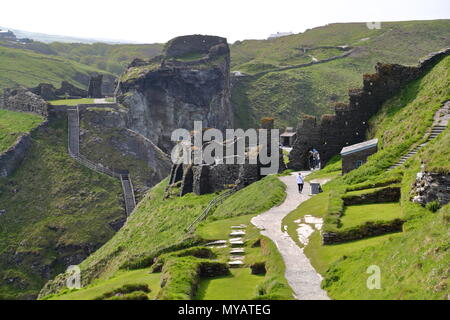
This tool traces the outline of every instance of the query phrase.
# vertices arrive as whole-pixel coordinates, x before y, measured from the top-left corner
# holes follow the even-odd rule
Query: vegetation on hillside
[[[382,29],[368,29],[365,23],[351,23],[333,24],[308,30],[303,33],[270,40],[247,40],[233,44],[231,48],[233,70],[251,74],[299,63],[298,59],[311,59],[308,52],[304,53],[303,48],[319,48],[310,54],[320,60],[322,53],[324,58],[337,53],[323,46],[349,46],[353,48],[351,56],[321,64],[317,64],[304,68],[270,72],[259,76],[251,77],[240,77],[233,88],[232,99],[235,109],[235,118],[237,126],[246,128],[257,125],[260,118],[266,116],[275,117],[278,127],[289,126],[296,126],[303,115],[307,114],[319,116],[328,113],[333,113],[333,104],[338,101],[348,101],[347,89],[361,86],[361,75],[374,72],[373,67],[377,62],[408,64],[417,64],[418,60],[430,53],[449,46],[450,19],[429,21],[396,22],[382,23]]]
[[[75,61],[52,55],[39,54],[28,50],[9,48],[0,45],[0,90],[20,85],[28,87],[36,86],[40,83],[49,83],[59,87],[61,81],[65,80],[80,88],[85,88],[90,74],[97,73],[109,74],[104,71],[88,66],[82,64]]]
[[[175,252],[180,249],[214,240],[227,239],[231,226],[237,224],[248,224],[246,237],[246,264],[249,268],[253,263],[265,261],[267,272],[265,277],[249,276],[249,270],[228,274],[235,281],[250,281],[249,290],[243,292],[243,296],[278,298],[292,298],[292,293],[284,277],[284,264],[274,245],[267,239],[261,236],[258,230],[250,224],[250,218],[283,201],[285,186],[274,176],[270,176],[235,193],[222,203],[206,221],[202,222],[194,233],[187,233],[186,228],[203,210],[216,194],[201,195],[188,194],[180,198],[176,197],[164,200],[163,196],[167,180],[152,188],[125,225],[111,240],[82,263],[83,277],[85,284],[99,278],[89,288],[96,283],[101,283],[121,270],[130,270],[146,268],[152,265],[158,273],[160,263],[165,266],[162,270],[170,281],[157,296],[162,299],[173,297],[188,297],[196,293],[190,290],[200,284],[199,297],[215,296],[214,290],[206,292],[205,284],[197,272],[204,258],[210,258],[210,255],[198,257],[194,248]],[[214,249],[215,260],[226,264],[229,254],[226,249]],[[54,292],[51,288],[55,284],[49,283],[47,292]],[[204,280],[214,283],[217,279]],[[177,274],[184,275],[182,280]],[[154,263],[156,256],[159,262]]]
[[[48,126],[38,130],[32,135],[33,143],[21,167],[10,177],[0,179],[0,209],[5,211],[0,217],[0,299],[35,298],[46,280],[63,271],[68,262],[75,264],[95,250],[112,237],[118,227],[124,222],[125,213],[121,203],[122,195],[120,184],[114,179],[93,172],[81,166],[68,156],[67,149],[67,123],[65,119],[51,122]]]
[[[104,71],[118,75],[125,71],[130,62],[136,58],[147,60],[161,54],[163,48],[163,44],[118,44],[116,45],[101,43],[88,44],[55,42],[48,45],[50,48],[55,51],[58,55]]]
[[[0,153],[4,152],[14,144],[19,136],[23,134],[28,132],[39,125],[43,121],[42,117],[37,115],[25,113],[16,112],[5,110],[0,110]]]
[[[335,245],[322,245],[322,236],[317,232],[313,235],[305,250],[313,265],[324,277],[323,286],[332,298],[339,299],[448,299],[448,262],[450,258],[448,250],[449,204],[436,213],[410,201],[411,187],[423,161],[426,170],[449,173],[448,155],[450,130],[448,129],[436,139],[427,145],[401,168],[386,173],[386,169],[413,146],[421,142],[422,137],[433,121],[434,114],[450,96],[450,90],[448,86],[450,73],[450,57],[446,57],[426,75],[420,79],[411,83],[393,98],[386,102],[382,109],[371,121],[371,130],[368,137],[379,137],[381,148],[375,155],[371,156],[366,164],[344,176],[340,176],[324,186],[325,192],[302,204],[283,221],[291,237],[297,239],[295,220],[306,214],[325,218],[325,231],[341,232],[346,228],[356,228],[363,225],[364,221],[372,219],[380,220],[401,217],[406,220],[402,232],[383,235]],[[347,193],[353,196],[375,192],[386,185],[401,186],[401,199],[399,203],[364,205],[373,206],[375,210],[371,213],[365,210],[362,217],[359,206],[345,207],[341,198]],[[369,290],[365,284],[370,275],[366,272],[370,265],[379,265],[381,272],[381,289]]]

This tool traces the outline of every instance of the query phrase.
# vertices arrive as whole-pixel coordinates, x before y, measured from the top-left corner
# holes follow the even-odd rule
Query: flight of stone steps
[[[426,134],[426,138],[425,142],[417,146],[401,157],[398,162],[391,166],[388,170],[389,171],[396,168],[401,166],[409,159],[414,156],[425,146],[432,140],[434,139],[446,129],[450,118],[450,101],[447,101],[435,114],[433,124],[430,131]]]
[[[105,174],[114,178],[120,179],[124,195],[125,206],[127,217],[131,214],[136,206],[136,202],[132,182],[129,174],[118,173],[113,171],[108,168],[93,162],[84,157],[80,152],[79,142],[80,138],[79,111],[78,107],[67,109],[68,117],[68,147],[69,155],[78,162],[88,168],[99,173]]]
[[[244,265],[245,253],[244,245],[245,241],[244,237],[246,232],[247,225],[241,224],[242,225],[233,226],[231,227],[230,238],[229,240],[219,240],[207,243],[206,246],[209,248],[213,248],[220,249],[230,247],[229,255],[229,259],[228,263],[230,267],[238,268]]]
[[[231,246],[229,262],[228,263],[230,267],[240,267],[244,265],[245,254],[245,250],[243,246],[245,242],[243,238],[247,232],[245,230],[247,226],[242,224],[238,226],[232,226],[231,229],[230,237],[234,237],[229,240]]]

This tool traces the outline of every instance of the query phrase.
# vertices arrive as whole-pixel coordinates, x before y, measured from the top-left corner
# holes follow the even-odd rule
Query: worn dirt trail
[[[281,227],[282,219],[296,208],[301,203],[309,199],[310,189],[309,183],[305,183],[303,193],[299,194],[296,182],[296,174],[291,175],[278,178],[287,185],[286,192],[287,196],[284,202],[279,206],[273,208],[253,218],[251,222],[262,231],[261,233],[271,239],[276,245],[284,260],[286,267],[285,277],[293,290],[296,299],[303,300],[329,300],[327,294],[320,286],[322,278],[315,270],[312,266],[309,260],[305,255],[302,248],[298,247],[294,241],[286,232],[283,232]],[[306,175],[311,172],[301,172]]]

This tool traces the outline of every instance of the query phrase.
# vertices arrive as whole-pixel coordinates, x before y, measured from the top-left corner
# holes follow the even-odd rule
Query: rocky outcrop
[[[140,134],[131,130],[126,127],[126,113],[117,106],[113,104],[109,104],[107,108],[80,108],[80,142],[81,154],[88,155],[89,160],[99,163],[116,172],[129,172],[133,179],[133,185],[138,199],[151,187],[169,175],[171,165],[170,158],[151,141]]]
[[[17,87],[19,88],[4,89],[3,94],[0,98],[0,109],[3,109],[20,112],[29,112],[37,114],[46,117],[48,116],[48,103],[43,99],[39,96],[33,93],[27,89],[23,87]]]
[[[339,153],[343,147],[364,141],[369,119],[380,110],[383,103],[407,84],[423,75],[444,57],[450,54],[450,47],[437,53],[431,55],[417,66],[404,66],[396,64],[386,64],[378,63],[375,68],[377,73],[363,76],[363,88],[349,90],[349,104],[339,103],[335,105],[335,115],[323,115],[320,121],[311,116],[306,116],[297,129],[297,137],[290,155],[289,167],[293,169],[309,169],[308,161],[309,151],[314,148],[320,152],[322,166],[333,156]]]
[[[62,99],[68,99],[83,98],[87,97],[87,91],[79,88],[70,83],[66,81],[62,81],[60,88],[57,89],[54,85],[45,83],[41,83],[36,87],[28,89],[35,94],[40,96],[47,101],[51,100]]]
[[[411,191],[411,200],[424,206],[431,202],[438,202],[440,206],[446,205],[450,200],[450,174],[435,173],[427,172],[419,172],[417,175],[416,180]]]
[[[128,109],[127,122],[128,128],[145,136],[166,152],[170,151],[173,146],[171,139],[171,132],[181,127],[192,131],[195,120],[203,121],[203,127],[212,127],[220,129],[232,128],[233,115],[230,100],[230,57],[228,45],[225,38],[195,35],[176,38],[169,42],[166,48],[164,56],[145,63],[141,61],[136,61],[121,78],[117,90],[117,101]]]
[[[0,177],[6,177],[11,175],[21,164],[26,155],[28,150],[32,144],[32,140],[31,135],[37,130],[42,127],[46,126],[49,122],[44,122],[39,126],[28,133],[19,136],[14,145],[10,147],[6,152],[0,153]]]

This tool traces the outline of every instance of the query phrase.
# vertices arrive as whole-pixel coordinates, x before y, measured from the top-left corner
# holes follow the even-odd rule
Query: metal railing
[[[189,225],[186,229],[187,232],[191,232],[194,230],[194,226],[205,219],[209,214],[210,214],[211,210],[215,209],[219,204],[223,203],[224,200],[234,193],[239,189],[238,186],[233,187],[233,188],[228,190],[211,200],[208,205],[200,215]]]

